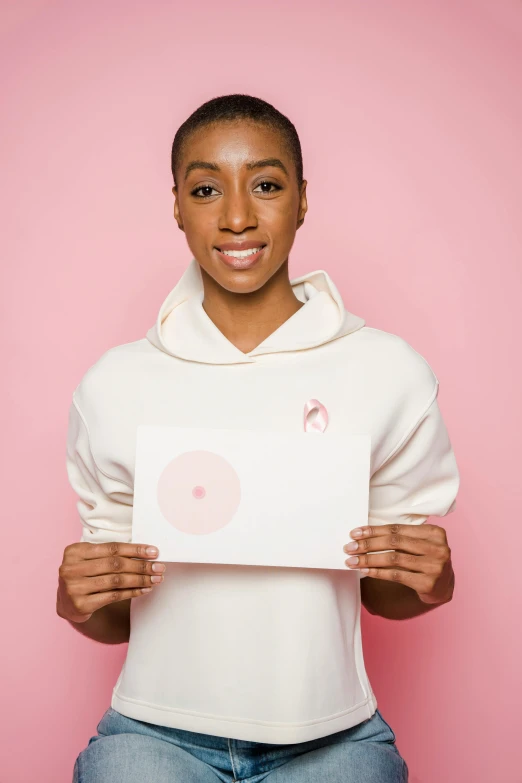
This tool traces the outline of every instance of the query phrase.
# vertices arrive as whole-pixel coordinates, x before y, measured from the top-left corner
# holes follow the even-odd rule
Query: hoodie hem
[[[110,706],[127,717],[153,724],[182,730],[247,741],[277,744],[291,744],[311,741],[352,727],[372,717],[377,708],[377,702],[372,692],[365,700],[345,711],[304,724],[263,723],[247,720],[177,710],[133,699],[120,694],[114,689]]]

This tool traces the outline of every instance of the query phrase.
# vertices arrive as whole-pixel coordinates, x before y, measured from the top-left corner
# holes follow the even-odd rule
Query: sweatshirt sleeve
[[[382,525],[395,523],[413,525],[424,523],[430,515],[443,517],[455,510],[460,478],[455,457],[437,401],[438,381],[433,395],[422,415],[406,433],[370,479],[368,525]]]
[[[70,484],[78,496],[77,507],[82,525],[81,542],[99,543],[112,542],[131,542],[133,499],[133,488],[109,476],[100,469],[95,461],[91,448],[87,423],[73,395],[73,400],[70,407],[67,437],[66,460],[67,472]]]

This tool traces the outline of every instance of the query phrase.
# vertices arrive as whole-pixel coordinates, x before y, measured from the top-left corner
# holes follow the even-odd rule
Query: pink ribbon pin
[[[324,432],[328,423],[328,414],[325,406],[316,399],[311,399],[306,402],[304,409],[304,428],[306,432]],[[315,416],[311,416],[315,411],[317,412]]]

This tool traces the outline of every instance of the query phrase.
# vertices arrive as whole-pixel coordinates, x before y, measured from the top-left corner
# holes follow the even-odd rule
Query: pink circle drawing
[[[224,457],[206,450],[195,450],[178,455],[165,467],[158,480],[157,493],[158,502],[161,513],[172,526],[183,532],[198,535],[203,535],[214,532],[226,526],[232,519],[238,508],[241,497],[241,489],[239,477],[233,467]]]

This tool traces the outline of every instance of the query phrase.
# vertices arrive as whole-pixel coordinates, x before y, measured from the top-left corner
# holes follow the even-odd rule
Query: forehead
[[[180,159],[180,168],[184,167],[193,160],[203,160],[217,163],[221,166],[228,166],[239,167],[249,161],[270,158],[279,158],[291,166],[291,153],[283,133],[277,129],[267,125],[249,120],[236,120],[232,121],[222,121],[209,125],[203,126],[193,131],[183,144]]]

